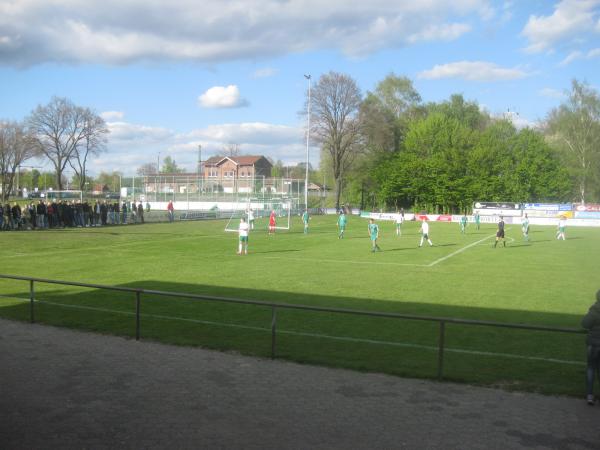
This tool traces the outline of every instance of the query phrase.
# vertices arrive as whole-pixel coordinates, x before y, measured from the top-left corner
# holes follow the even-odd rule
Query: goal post
[[[288,230],[291,228],[292,216],[299,211],[299,198],[283,197],[282,198],[260,199],[249,198],[243,201],[238,201],[232,205],[230,216],[225,226],[225,232],[238,232],[239,221],[242,217],[248,221],[255,219],[261,219],[261,224],[264,217],[268,220],[272,210],[276,216],[276,224],[275,229],[284,230]],[[268,228],[268,221],[267,224],[265,228]]]
[[[276,217],[276,224],[275,229],[284,230],[290,230],[291,226],[291,217],[298,211],[299,198],[284,197],[282,198],[271,200],[271,211],[275,211]]]

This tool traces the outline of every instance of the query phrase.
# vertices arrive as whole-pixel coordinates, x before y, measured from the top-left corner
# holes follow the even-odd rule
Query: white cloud
[[[278,73],[278,70],[270,67],[259,69],[252,74],[253,78],[266,78],[274,76]]]
[[[249,103],[240,96],[239,88],[235,85],[228,85],[227,87],[217,86],[210,88],[198,98],[199,103],[202,107],[209,108],[235,108],[249,105],[247,104]]]
[[[239,144],[242,154],[256,154],[268,156],[276,160],[280,159],[287,163],[291,163],[304,160],[306,151],[303,128],[259,122],[242,123],[215,124],[180,134],[166,128],[123,122],[108,122],[109,131],[107,151],[94,158],[90,164],[93,172],[118,170],[126,174],[132,174],[144,163],[155,162],[159,154],[162,161],[166,156],[171,156],[179,166],[192,173],[196,168],[198,153],[198,145],[202,145],[202,156],[204,160],[211,156],[224,154],[224,146],[233,143]],[[316,166],[318,159],[318,152],[313,150],[311,159]]]
[[[427,79],[458,78],[470,81],[475,81],[486,82],[512,80],[526,77],[528,74],[522,70],[517,68],[503,68],[493,63],[481,61],[461,61],[439,65],[435,65],[432,69],[423,71],[418,74],[418,78]]]
[[[565,97],[565,96],[564,92],[551,88],[544,88],[537,92],[541,96],[556,99],[561,99]]]
[[[108,137],[110,144],[124,144],[128,145],[132,142],[140,144],[161,143],[171,139],[175,134],[170,130],[160,127],[155,127],[128,123],[126,122],[108,122],[107,126],[110,132]]]
[[[534,53],[553,50],[556,45],[564,45],[577,38],[585,38],[588,33],[598,32],[598,26],[594,23],[599,12],[597,8],[600,3],[600,0],[563,0],[556,5],[553,13],[548,16],[530,16],[528,21],[521,34],[528,39],[529,45],[525,48],[526,52]]]
[[[104,119],[104,120],[108,122],[115,121],[119,121],[123,119],[124,117],[124,112],[118,111],[107,111],[100,113],[100,117]]]
[[[576,60],[580,60],[582,59],[589,60],[594,59],[600,57],[600,48],[595,48],[585,52],[579,51],[579,50],[571,52],[568,56],[559,63],[559,66],[565,66]]]
[[[24,66],[49,62],[117,64],[164,60],[187,60],[214,63],[239,59],[251,59],[319,49],[340,49],[350,55],[361,55],[382,49],[401,47],[425,40],[453,40],[469,31],[473,15],[488,21],[495,13],[490,0],[458,0],[396,1],[382,0],[362,1],[332,0],[325,2],[321,0],[253,0],[237,1],[205,0],[201,3],[190,0],[173,0],[168,3],[142,0],[105,0],[101,2],[78,2],[70,0],[28,0],[19,2],[0,2],[0,65]]]

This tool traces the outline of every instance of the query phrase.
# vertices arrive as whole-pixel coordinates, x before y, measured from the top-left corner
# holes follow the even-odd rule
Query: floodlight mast
[[[306,150],[306,156],[305,179],[305,207],[308,211],[308,185],[309,163],[309,153],[310,131],[310,117],[311,95],[311,74],[306,75],[305,73],[304,77],[308,80],[308,92],[307,115],[307,127]]]

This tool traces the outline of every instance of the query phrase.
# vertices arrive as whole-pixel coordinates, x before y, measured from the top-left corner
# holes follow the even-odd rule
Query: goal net
[[[254,229],[263,228],[268,228],[268,221],[272,211],[275,211],[276,223],[275,229],[286,230],[290,229],[292,215],[298,211],[299,199],[295,198],[276,198],[268,200],[262,199],[248,199],[243,202],[238,201],[234,206],[225,227],[225,232],[237,232],[238,230],[240,219],[243,218],[250,223],[254,220]]]

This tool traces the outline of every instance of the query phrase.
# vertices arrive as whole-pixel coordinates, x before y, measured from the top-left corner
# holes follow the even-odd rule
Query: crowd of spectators
[[[23,207],[17,203],[0,205],[0,231],[19,230],[27,230],[59,228],[90,227],[112,225],[144,223],[144,207],[141,202],[113,202],[101,200],[93,202],[83,201],[46,201],[40,200],[37,204],[33,202]],[[150,205],[146,202],[146,212],[150,212]]]

